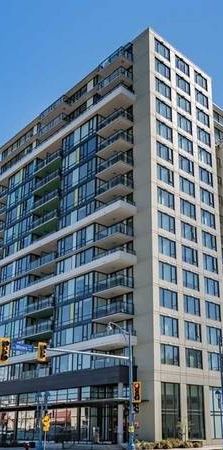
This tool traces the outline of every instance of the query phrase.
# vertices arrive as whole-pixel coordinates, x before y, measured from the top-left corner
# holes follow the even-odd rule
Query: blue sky
[[[222,0],[99,0],[8,0],[1,2],[0,11],[0,145],[8,139],[48,105],[85,75],[110,53],[119,46],[129,41],[149,25],[212,76],[214,87],[214,102],[223,106],[223,79],[222,34],[223,4]]]

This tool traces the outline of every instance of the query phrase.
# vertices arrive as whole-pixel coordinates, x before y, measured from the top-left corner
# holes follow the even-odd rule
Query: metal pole
[[[132,333],[128,332],[128,337],[129,365],[129,437],[128,450],[135,450],[134,437],[134,418],[133,397],[133,391],[132,387],[133,383],[133,366],[132,368],[133,362],[132,351],[131,338],[131,334]]]
[[[219,339],[219,357],[220,367],[221,385],[221,391],[220,406],[221,424],[221,433],[223,438],[223,367],[222,342],[222,337],[220,334]]]

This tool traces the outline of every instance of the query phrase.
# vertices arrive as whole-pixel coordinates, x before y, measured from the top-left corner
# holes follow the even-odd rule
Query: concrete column
[[[123,443],[123,409],[123,404],[118,404],[118,418],[117,435],[117,442],[119,445]],[[122,388],[123,390],[123,385],[124,384],[120,383],[118,385],[118,398],[122,397],[123,395]]]

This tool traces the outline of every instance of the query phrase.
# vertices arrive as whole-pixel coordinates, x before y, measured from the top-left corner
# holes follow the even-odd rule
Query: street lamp
[[[121,327],[115,323],[111,322],[109,322],[107,328],[108,331],[113,331],[114,327],[115,328],[119,329],[122,334],[123,334],[125,338],[128,337],[128,351],[129,373],[129,432],[128,437],[129,435],[128,444],[128,450],[135,450],[135,445],[134,440],[135,442],[134,433],[134,418],[133,397],[133,393],[132,389],[133,381],[133,357],[132,352],[131,335],[131,331],[128,331]]]

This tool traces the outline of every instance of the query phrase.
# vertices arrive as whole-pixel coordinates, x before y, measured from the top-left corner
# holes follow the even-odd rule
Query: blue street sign
[[[34,350],[33,346],[28,344],[24,344],[19,342],[14,341],[12,344],[12,349],[16,351],[27,352],[33,352]]]

